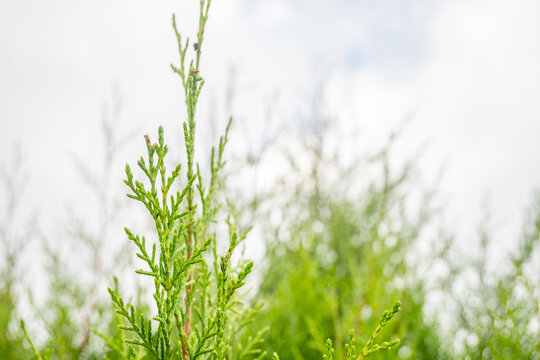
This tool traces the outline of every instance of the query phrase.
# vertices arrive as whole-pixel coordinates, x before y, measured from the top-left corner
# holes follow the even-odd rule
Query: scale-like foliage
[[[200,4],[199,26],[194,58],[186,67],[186,59],[189,47],[189,40],[183,41],[173,16],[173,26],[177,38],[180,57],[180,67],[172,66],[173,71],[180,76],[186,100],[187,120],[183,125],[187,164],[186,170],[179,164],[169,173],[165,165],[168,148],[165,143],[163,128],[159,128],[157,142],[152,142],[149,136],[145,136],[148,157],[138,160],[138,166],[145,176],[144,181],[138,181],[127,164],[125,184],[130,188],[129,197],[142,203],[152,218],[155,226],[155,241],[147,242],[146,237],[137,235],[126,227],[126,236],[137,246],[137,257],[143,261],[144,267],[135,271],[138,274],[152,278],[154,285],[153,297],[156,314],[151,317],[146,316],[133,305],[126,302],[116,290],[109,289],[110,296],[125,324],[119,328],[136,336],[124,339],[128,346],[127,351],[121,350],[127,358],[136,358],[136,348],[142,348],[156,359],[226,359],[231,347],[231,329],[229,319],[238,289],[242,287],[253,266],[250,261],[235,272],[231,260],[233,253],[246,234],[236,234],[232,225],[229,232],[228,249],[224,255],[218,256],[217,235],[210,230],[219,208],[214,198],[219,184],[219,172],[224,165],[223,154],[227,140],[228,126],[216,149],[212,149],[210,175],[207,190],[194,156],[195,150],[196,109],[199,97],[204,84],[199,68],[205,25],[207,21],[211,0],[203,0]],[[256,337],[247,347],[248,354],[256,355],[260,352],[252,346],[261,340]],[[182,189],[175,190],[183,172],[185,181]]]

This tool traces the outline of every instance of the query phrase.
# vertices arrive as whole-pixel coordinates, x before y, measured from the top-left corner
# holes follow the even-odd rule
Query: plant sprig
[[[147,317],[133,305],[125,302],[115,289],[108,290],[119,315],[127,321],[126,325],[120,325],[120,329],[133,333],[137,337],[124,339],[128,347],[127,355],[134,354],[132,345],[144,348],[154,357],[161,360],[176,358],[193,360],[200,359],[225,359],[231,347],[231,328],[229,324],[229,313],[236,302],[234,298],[253,268],[253,263],[249,262],[237,271],[233,270],[231,259],[233,253],[245,235],[238,236],[230,226],[228,251],[222,256],[217,255],[217,234],[210,232],[210,226],[215,220],[220,207],[215,198],[220,186],[220,172],[225,164],[223,157],[231,121],[227,124],[225,135],[221,137],[217,149],[212,147],[210,163],[210,179],[206,189],[199,167],[194,158],[195,148],[196,113],[197,105],[204,83],[199,70],[205,25],[207,21],[211,0],[201,0],[195,58],[186,66],[189,39],[183,40],[173,14],[173,24],[180,56],[180,66],[171,65],[172,70],[180,76],[184,92],[188,119],[183,124],[184,137],[187,160],[184,186],[176,192],[172,190],[181,175],[182,167],[179,163],[169,174],[165,165],[165,157],[168,152],[163,133],[163,127],[159,127],[157,143],[153,143],[148,135],[144,136],[148,155],[138,161],[138,166],[145,176],[145,182],[137,180],[127,164],[125,185],[130,189],[129,197],[143,204],[153,219],[157,240],[148,246],[146,236],[137,235],[125,227],[126,236],[136,245],[138,257],[146,266],[136,270],[137,274],[152,278],[154,283],[153,297],[157,313],[152,317]],[[246,354],[259,354],[256,346],[260,341],[261,333],[245,347]],[[208,266],[206,254],[213,255],[213,267]]]
[[[388,350],[400,343],[400,339],[394,339],[390,341],[384,342],[380,344],[376,344],[375,341],[384,327],[388,324],[389,321],[401,311],[401,303],[398,299],[395,303],[392,308],[384,311],[381,317],[377,326],[363,348],[361,354],[357,358],[357,360],[360,360],[368,356],[378,352],[382,350]]]
[[[353,328],[349,334],[349,341],[345,344],[346,358],[348,360],[361,360],[382,350],[388,350],[400,343],[400,339],[396,339],[378,344],[375,343],[376,338],[378,337],[383,328],[387,325],[390,320],[400,312],[401,308],[401,303],[398,299],[395,303],[392,308],[384,311],[377,326],[363,348],[360,354],[356,354],[356,343],[357,343],[355,330]],[[327,339],[325,346],[325,352],[323,355],[323,360],[333,360],[335,351],[331,339]],[[274,359],[278,360],[279,358],[274,352]]]

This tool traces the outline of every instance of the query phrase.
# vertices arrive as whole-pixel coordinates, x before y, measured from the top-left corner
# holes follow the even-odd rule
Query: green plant
[[[446,261],[451,275],[440,283],[445,299],[450,298],[455,286],[464,280],[463,295],[452,299],[457,315],[449,326],[456,335],[440,336],[444,321],[433,323],[424,315],[424,304],[430,293],[417,265],[406,256],[414,251],[427,220],[433,213],[428,196],[414,199],[423,205],[411,212],[411,164],[399,168],[391,161],[392,142],[381,150],[363,170],[374,163],[378,173],[363,187],[357,189],[355,179],[369,176],[352,166],[342,166],[339,154],[328,154],[324,141],[328,124],[318,118],[309,139],[286,155],[290,162],[283,179],[273,184],[270,191],[281,195],[254,199],[251,204],[271,209],[261,217],[267,249],[261,282],[253,297],[245,299],[240,292],[254,263],[237,258],[239,244],[246,238],[249,228],[239,225],[239,213],[251,210],[222,195],[224,157],[231,121],[211,154],[208,180],[195,157],[196,111],[204,81],[200,73],[201,53],[211,0],[201,0],[198,29],[193,54],[188,40],[180,36],[174,16],[173,23],[181,63],[171,68],[180,78],[185,97],[187,119],[183,126],[186,155],[185,166],[176,165],[169,171],[163,127],[158,129],[156,141],[145,135],[147,155],[138,161],[142,179],[126,165],[127,196],[143,204],[153,224],[153,234],[144,237],[126,228],[125,233],[137,251],[137,261],[142,261],[142,268],[134,271],[153,286],[151,297],[139,287],[134,299],[126,296],[129,284],[123,277],[108,289],[111,301],[100,298],[101,279],[113,271],[100,263],[115,209],[109,207],[108,181],[117,147],[111,142],[106,143],[102,183],[93,178],[93,171],[80,167],[100,201],[101,220],[93,233],[81,222],[71,238],[89,244],[81,252],[92,261],[88,268],[95,276],[89,285],[80,281],[80,272],[72,272],[57,249],[46,248],[49,296],[28,323],[31,329],[40,319],[48,333],[42,341],[32,341],[23,320],[16,326],[20,313],[19,296],[24,275],[19,262],[23,245],[28,243],[30,226],[19,232],[14,217],[20,203],[22,177],[15,166],[13,177],[1,173],[6,186],[0,195],[4,206],[0,215],[0,242],[3,252],[0,274],[0,358],[9,359],[81,359],[217,359],[222,360],[261,359],[271,352],[275,359],[307,359],[350,360],[396,358],[435,359],[457,358],[474,359],[540,359],[540,319],[538,254],[540,225],[540,199],[536,199],[520,243],[498,272],[490,272],[489,239],[487,231],[482,232],[478,257],[452,257],[442,252],[419,262]],[[220,227],[222,203],[230,206],[225,226]],[[398,298],[403,299],[390,309],[384,311],[380,306]],[[103,350],[97,337],[91,340],[94,333],[106,343]],[[399,318],[389,325],[391,319],[401,310]],[[378,337],[395,339],[377,343]],[[111,137],[110,130],[105,123],[105,135]],[[249,160],[255,164],[261,153]]]
[[[388,342],[384,342],[380,344],[375,344],[375,340],[379,335],[382,330],[388,323],[401,309],[401,304],[398,300],[393,306],[390,310],[385,310],[381,316],[379,323],[363,348],[361,353],[357,359],[359,360],[363,358],[376,353],[382,350],[388,350],[399,343],[401,341],[399,339],[395,339]],[[352,353],[354,355],[354,350],[351,343],[349,343],[347,357],[350,358]],[[354,331],[351,336],[351,339],[354,339]]]
[[[347,359],[346,343],[349,328],[355,328],[360,338],[367,339],[379,322],[375,315],[384,311],[379,304],[390,303],[399,297],[404,305],[399,320],[384,330],[384,336],[394,336],[404,339],[399,352],[401,358],[428,359],[443,359],[449,357],[434,324],[424,315],[424,303],[427,293],[424,281],[418,274],[417,266],[410,258],[432,211],[428,192],[418,192],[413,183],[414,166],[410,162],[398,167],[390,161],[397,136],[366,162],[360,159],[345,165],[338,154],[330,151],[328,134],[323,131],[314,136],[307,136],[300,145],[285,153],[286,159],[290,161],[283,176],[272,185],[270,194],[264,194],[254,201],[260,208],[259,220],[266,245],[263,274],[256,298],[264,298],[268,305],[262,310],[261,323],[271,328],[264,344],[266,351],[275,351],[284,359],[313,359],[326,350],[325,339],[330,338],[334,344],[333,359]],[[395,351],[377,353],[372,357],[382,359],[395,357]],[[418,208],[408,207],[412,199],[422,205]],[[370,178],[365,186],[357,180]],[[314,119],[321,119],[321,113],[314,113]]]
[[[2,250],[0,261],[0,358],[9,359],[16,359],[28,357],[30,353],[23,346],[25,335],[17,325],[17,320],[19,313],[19,301],[24,281],[21,263],[21,258],[24,248],[29,242],[35,230],[33,224],[36,218],[22,219],[29,224],[20,224],[21,208],[21,201],[28,178],[24,170],[25,159],[20,148],[15,148],[13,162],[9,168],[0,167],[0,197],[3,201],[0,210],[0,246]]]
[[[235,268],[232,258],[234,251],[247,234],[237,234],[233,221],[229,221],[228,247],[224,255],[219,256],[217,232],[211,229],[220,207],[215,198],[220,185],[219,173],[224,165],[223,154],[225,148],[230,122],[217,147],[211,151],[210,168],[210,180],[204,184],[199,165],[195,160],[195,118],[197,105],[204,81],[200,73],[200,59],[211,0],[202,0],[200,4],[199,27],[194,45],[195,55],[186,67],[189,44],[189,39],[183,40],[178,30],[173,15],[173,26],[177,39],[180,56],[180,67],[170,66],[180,77],[184,92],[187,111],[187,120],[183,125],[187,164],[183,187],[175,191],[182,169],[180,163],[168,174],[164,160],[169,148],[165,144],[163,127],[159,128],[157,142],[152,142],[149,136],[145,136],[148,157],[139,159],[138,165],[146,177],[146,184],[136,179],[130,167],[126,164],[126,184],[131,191],[129,197],[142,203],[152,218],[155,226],[156,240],[149,247],[144,236],[135,235],[131,230],[125,229],[127,236],[137,246],[137,257],[143,261],[145,268],[136,270],[137,274],[151,277],[154,286],[153,307],[156,312],[154,316],[146,316],[134,306],[128,303],[113,289],[108,289],[118,313],[124,319],[125,325],[120,325],[120,329],[130,332],[135,336],[124,339],[129,349],[124,353],[127,358],[136,358],[137,351],[142,349],[156,359],[226,359],[231,349],[231,340],[234,330],[230,324],[231,315],[237,303],[237,292],[243,285],[253,266],[252,261]],[[254,357],[261,353],[248,344],[249,354]],[[251,343],[260,341],[255,338]]]
[[[116,321],[110,312],[110,302],[105,296],[104,279],[117,271],[121,271],[125,261],[122,257],[111,256],[115,261],[109,263],[103,254],[116,252],[123,254],[125,249],[118,250],[113,244],[115,221],[121,213],[121,206],[123,202],[119,200],[113,185],[115,172],[113,171],[120,150],[129,140],[123,139],[118,135],[122,109],[119,93],[113,90],[111,100],[104,108],[101,124],[102,144],[102,156],[99,169],[92,169],[78,156],[72,155],[77,172],[96,205],[95,223],[89,220],[93,204],[89,203],[69,210],[66,230],[61,233],[62,243],[52,243],[49,239],[58,237],[46,234],[42,236],[42,244],[45,257],[44,269],[47,276],[48,289],[44,300],[34,301],[33,287],[28,288],[31,308],[33,331],[41,330],[44,335],[35,345],[35,350],[45,358],[74,359],[99,359],[104,357],[103,347],[98,338],[92,337],[94,328],[103,328],[105,324]],[[77,263],[71,262],[74,254],[78,254]]]
[[[356,351],[356,342],[357,344],[355,329],[351,330],[349,334],[349,339],[345,346],[346,356],[347,360],[361,360],[382,350],[388,350],[400,343],[400,339],[396,339],[379,344],[375,344],[375,340],[379,335],[382,330],[388,323],[400,310],[400,303],[398,300],[390,310],[385,310],[381,316],[379,323],[362,349],[359,354]],[[326,343],[326,350],[323,356],[323,360],[333,360],[335,351],[332,344],[332,342],[329,338]]]
[[[538,335],[540,322],[540,304],[539,300],[540,286],[540,271],[538,253],[540,242],[540,196],[538,192],[533,198],[521,237],[516,242],[516,247],[505,257],[505,261],[498,261],[496,269],[491,269],[493,258],[490,254],[492,245],[488,215],[481,223],[479,241],[475,244],[479,251],[460,253],[456,246],[448,245],[443,259],[448,269],[448,278],[439,280],[438,285],[445,294],[449,294],[447,307],[452,307],[457,315],[453,320],[450,331],[458,336],[452,337],[455,345],[455,356],[470,359],[540,359],[540,339]],[[450,291],[455,284],[461,284],[463,289],[460,294]]]
[[[399,301],[397,301],[392,308],[383,312],[377,326],[360,352],[361,353],[357,353],[356,348],[356,344],[357,342],[355,330],[353,328],[349,333],[349,338],[344,347],[346,354],[346,360],[361,360],[380,351],[388,350],[400,343],[400,339],[396,339],[379,344],[375,344],[375,340],[379,335],[382,330],[395,315],[401,310]],[[323,356],[322,355],[323,360],[333,360],[335,351],[331,339],[327,339]],[[278,360],[279,356],[275,353],[273,355],[274,359]]]

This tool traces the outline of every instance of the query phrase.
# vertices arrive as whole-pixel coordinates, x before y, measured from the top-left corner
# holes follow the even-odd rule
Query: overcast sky
[[[441,190],[448,200],[448,222],[458,230],[471,228],[480,218],[483,197],[488,196],[497,228],[497,241],[507,245],[509,237],[517,233],[534,187],[540,185],[540,2],[533,0],[400,1],[378,0],[214,0],[208,25],[201,72],[209,81],[201,107],[201,118],[230,112],[256,134],[265,134],[267,125],[262,119],[272,101],[276,100],[276,117],[293,122],[309,90],[323,81],[330,105],[339,116],[349,117],[352,126],[360,130],[359,142],[383,137],[412,113],[413,119],[404,136],[411,151],[429,143],[421,164],[426,174],[432,174],[446,164]],[[1,162],[10,161],[14,142],[22,145],[27,156],[30,181],[25,203],[52,218],[60,205],[74,200],[74,188],[77,177],[68,154],[76,153],[97,168],[100,162],[93,144],[99,144],[102,106],[110,97],[112,84],[117,84],[123,97],[125,130],[135,127],[152,134],[160,123],[178,139],[183,115],[181,94],[177,78],[171,72],[168,64],[178,59],[171,25],[171,13],[176,11],[180,29],[194,36],[198,1],[70,0],[0,1],[0,140]],[[223,105],[231,69],[235,69],[236,99],[229,108]],[[133,152],[126,162],[135,159]]]

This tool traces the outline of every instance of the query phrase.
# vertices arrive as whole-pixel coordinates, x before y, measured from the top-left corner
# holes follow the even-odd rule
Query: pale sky
[[[300,132],[302,128],[295,121],[311,88],[324,79],[330,108],[359,132],[359,150],[379,141],[412,113],[414,118],[405,133],[404,158],[429,143],[420,165],[428,178],[446,164],[440,191],[448,201],[447,222],[466,242],[482,211],[483,198],[488,196],[497,228],[495,240],[503,246],[514,240],[533,189],[540,183],[540,2],[533,0],[377,1],[367,0],[214,0],[208,25],[201,73],[209,80],[200,108],[201,119],[216,116],[221,128],[229,111],[254,136],[246,147],[257,147],[257,136],[269,131],[263,118],[276,93],[275,118]],[[177,60],[176,45],[171,26],[171,12],[176,12],[180,29],[194,36],[198,1],[56,0],[0,1],[0,148],[3,164],[12,157],[13,143],[20,142],[27,156],[30,181],[24,203],[42,213],[45,222],[60,221],[66,204],[81,205],[75,197],[77,179],[68,154],[76,153],[95,167],[99,167],[99,151],[92,147],[100,143],[100,115],[113,84],[117,84],[125,100],[123,118],[126,130],[136,127],[142,133],[155,134],[158,125],[163,124],[173,140],[179,140],[180,122],[184,119],[179,81],[171,72],[168,64]],[[236,71],[235,101],[231,107],[223,105],[231,67]],[[134,162],[142,148],[138,143],[136,153],[130,151],[122,162]]]

